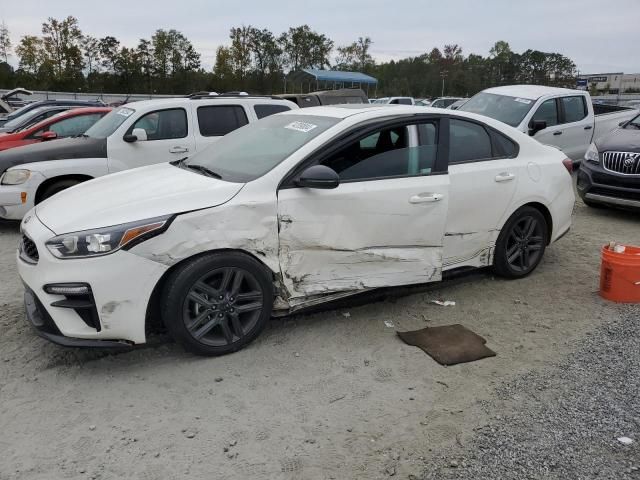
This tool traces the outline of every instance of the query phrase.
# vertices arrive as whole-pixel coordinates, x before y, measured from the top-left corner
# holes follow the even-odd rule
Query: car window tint
[[[418,131],[420,146],[417,153],[411,157],[409,169],[412,174],[430,174],[436,161],[438,142],[438,131],[436,122],[429,122],[418,125]]]
[[[419,172],[419,148],[409,148],[408,127],[396,127],[379,131],[353,142],[321,163],[335,170],[343,181],[359,181],[389,177],[393,177],[426,174],[430,173],[430,169],[424,172]]]
[[[94,114],[80,115],[70,118],[64,119],[52,124],[44,130],[55,132],[60,137],[66,137],[79,135],[83,133],[99,119],[104,115],[100,113],[96,113]]]
[[[518,152],[518,148],[517,144],[507,137],[497,132],[492,130],[491,135],[493,141],[494,149],[494,157],[515,157]]]
[[[478,124],[466,121],[455,119],[450,120],[449,164],[492,158],[491,140],[485,128]]]
[[[539,106],[537,111],[534,114],[532,118],[533,121],[545,121],[547,126],[547,127],[557,125],[558,123],[558,116],[556,104],[556,99],[550,99],[545,101]]]
[[[564,123],[570,123],[579,121],[585,118],[587,114],[586,107],[583,96],[572,96],[561,98],[562,105],[564,110]]]
[[[218,106],[204,106],[198,107],[197,112],[200,134],[205,137],[214,136],[222,136],[242,126],[246,125],[248,121],[244,108],[238,105],[220,105]]]
[[[179,108],[177,109],[170,109],[151,112],[138,119],[129,130],[129,134],[136,128],[141,128],[145,130],[149,141],[158,140],[183,138],[187,136],[188,128],[186,110]]]
[[[290,110],[289,106],[277,104],[257,104],[254,106],[254,110],[258,119],[259,119],[281,112]]]

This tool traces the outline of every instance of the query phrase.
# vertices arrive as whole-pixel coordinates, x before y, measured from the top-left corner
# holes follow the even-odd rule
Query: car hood
[[[175,166],[169,163],[163,163],[112,174],[79,184],[55,195],[37,206],[35,212],[40,221],[56,234],[60,234],[115,225],[220,205],[232,199],[242,188],[245,184],[228,182],[201,175]]]
[[[634,152],[640,152],[640,130],[634,129],[625,129],[619,128],[599,139],[596,142],[597,147],[600,152],[609,151]]]
[[[106,138],[102,139],[85,137],[80,137],[76,138],[69,138],[46,142],[42,142],[12,149],[0,153],[0,174],[11,167],[24,164],[52,160],[79,158],[107,158],[107,142]]]

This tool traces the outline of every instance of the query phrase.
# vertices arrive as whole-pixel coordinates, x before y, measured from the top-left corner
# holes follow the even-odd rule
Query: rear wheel
[[[47,186],[38,197],[37,204],[56,194],[63,190],[82,182],[78,180],[72,179],[64,179],[53,183]]]
[[[534,270],[542,259],[548,239],[549,229],[546,220],[538,209],[525,206],[514,213],[506,223],[499,236],[496,245],[494,260],[494,269],[499,275],[509,278],[520,278],[526,276]]]
[[[199,355],[221,355],[239,350],[256,338],[270,318],[273,302],[273,286],[270,272],[253,258],[239,253],[220,253],[200,257],[177,269],[167,280],[162,308],[162,316],[167,329],[174,339],[188,350]]]

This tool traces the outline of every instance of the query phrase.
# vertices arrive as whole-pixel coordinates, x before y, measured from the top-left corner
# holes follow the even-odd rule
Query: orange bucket
[[[640,303],[640,247],[626,246],[624,252],[618,253],[610,249],[608,244],[602,248],[601,274],[600,277],[600,295],[604,298],[611,301],[625,303]]]

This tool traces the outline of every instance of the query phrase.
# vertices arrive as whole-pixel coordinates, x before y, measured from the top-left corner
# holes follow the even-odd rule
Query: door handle
[[[593,128],[593,126],[589,125],[587,126],[586,127],[585,125],[584,130],[589,130]]]
[[[443,199],[445,195],[438,193],[422,193],[409,197],[409,203],[413,204],[437,202]]]
[[[555,136],[562,135],[563,132],[561,131],[556,131],[552,134]]]
[[[495,177],[495,181],[498,182],[504,182],[511,181],[515,179],[515,174],[507,172],[502,172]]]
[[[186,147],[180,146],[175,146],[169,149],[170,154],[171,153],[185,153],[189,151],[190,150]]]

